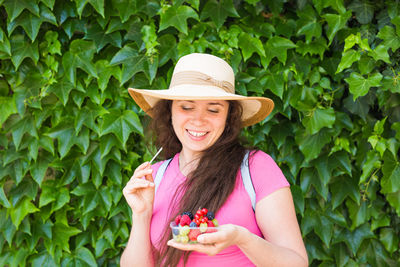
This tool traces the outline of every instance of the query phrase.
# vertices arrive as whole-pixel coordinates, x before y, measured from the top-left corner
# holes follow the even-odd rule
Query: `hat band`
[[[233,85],[230,82],[217,80],[206,74],[200,72],[192,71],[184,71],[173,74],[173,75],[171,79],[170,88],[174,87],[175,86],[186,84],[205,85],[209,85],[218,87],[229,93],[233,93],[234,95],[235,90]]]

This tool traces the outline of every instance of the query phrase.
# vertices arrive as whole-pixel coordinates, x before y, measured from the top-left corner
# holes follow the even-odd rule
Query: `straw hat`
[[[129,92],[131,96],[135,101],[145,112],[151,116],[150,110],[160,99],[177,100],[234,100],[239,101],[243,108],[242,121],[242,126],[250,126],[266,118],[272,111],[274,104],[271,99],[263,97],[248,97],[235,94],[235,82],[234,73],[230,65],[222,59],[213,55],[198,53],[194,53],[182,57],[178,60],[173,73],[169,89],[163,90],[152,90],[128,88]]]

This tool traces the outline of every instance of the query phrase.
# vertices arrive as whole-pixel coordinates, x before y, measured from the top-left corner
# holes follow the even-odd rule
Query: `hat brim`
[[[152,117],[151,110],[154,105],[161,99],[174,100],[234,100],[239,101],[243,108],[242,121],[242,126],[244,127],[252,125],[261,121],[267,117],[270,114],[274,107],[274,103],[271,99],[264,97],[250,97],[229,93],[216,88],[213,86],[203,86],[193,85],[187,86],[184,85],[180,86],[176,86],[172,89],[158,90],[138,89],[132,88],[128,89],[129,93],[134,100],[148,115]]]

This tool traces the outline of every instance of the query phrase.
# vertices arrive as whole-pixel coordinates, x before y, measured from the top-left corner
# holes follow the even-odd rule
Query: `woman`
[[[152,122],[157,145],[163,148],[164,158],[172,158],[155,193],[153,176],[158,172],[161,162],[151,165],[147,161],[139,166],[123,190],[125,198],[132,210],[132,227],[129,240],[121,258],[121,266],[206,266],[221,266],[225,264],[235,264],[235,266],[308,266],[308,259],[297,221],[289,185],[276,163],[268,155],[261,151],[251,151],[249,158],[249,168],[256,195],[256,206],[253,212],[250,198],[243,185],[239,169],[246,150],[238,140],[241,128],[262,121],[273,109],[273,101],[263,97],[247,97],[234,94],[234,74],[232,68],[223,60],[212,55],[195,53],[182,57],[175,67],[170,86],[168,90],[155,90],[129,89],[130,94],[139,106],[153,118]],[[185,211],[195,212],[200,207],[213,211],[221,226],[217,232],[203,234],[198,237],[198,244],[187,244],[175,242],[171,237],[170,223],[178,215]]]

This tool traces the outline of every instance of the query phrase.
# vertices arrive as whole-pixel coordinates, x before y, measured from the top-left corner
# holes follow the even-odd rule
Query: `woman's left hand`
[[[190,251],[195,251],[206,254],[212,256],[217,254],[227,247],[234,245],[236,245],[240,242],[244,232],[248,230],[243,227],[231,224],[226,224],[224,225],[220,225],[217,232],[210,233],[206,233],[199,235],[197,239],[198,243],[191,244],[187,243],[179,243],[172,239],[168,241],[168,245],[176,248],[181,250]]]

